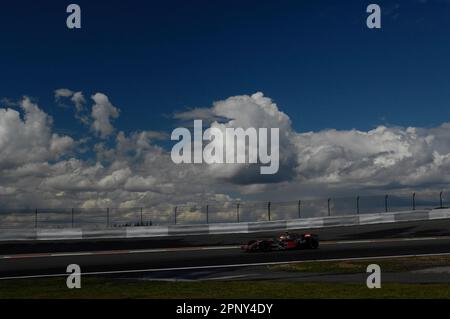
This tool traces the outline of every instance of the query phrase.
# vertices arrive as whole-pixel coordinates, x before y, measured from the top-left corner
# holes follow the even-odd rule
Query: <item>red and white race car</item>
[[[314,234],[307,233],[303,234],[299,234],[286,232],[278,237],[277,239],[251,240],[246,244],[241,246],[241,249],[246,252],[262,252],[280,250],[310,249],[315,249],[319,248],[319,239],[318,235]]]

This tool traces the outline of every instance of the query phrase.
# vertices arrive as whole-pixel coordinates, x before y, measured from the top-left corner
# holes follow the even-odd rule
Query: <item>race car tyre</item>
[[[318,249],[319,247],[319,241],[315,240],[311,240],[313,241],[310,241],[310,248],[313,249]]]

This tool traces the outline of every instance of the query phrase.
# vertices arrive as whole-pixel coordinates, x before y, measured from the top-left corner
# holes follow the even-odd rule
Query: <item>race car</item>
[[[286,232],[275,239],[255,240],[251,240],[246,244],[241,246],[241,249],[246,252],[262,252],[282,250],[309,249],[315,249],[319,248],[319,239],[318,235],[314,234],[307,233],[303,234],[299,234]]]

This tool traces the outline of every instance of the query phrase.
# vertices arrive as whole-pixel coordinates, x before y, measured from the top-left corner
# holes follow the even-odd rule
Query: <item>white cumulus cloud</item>
[[[119,109],[112,105],[108,98],[105,94],[99,93],[94,94],[90,97],[94,100],[95,104],[92,108],[92,112],[91,114],[94,121],[91,125],[91,129],[102,138],[106,138],[114,132],[114,128],[111,123],[112,119],[118,118],[119,114]]]
[[[313,132],[299,132],[295,130],[288,115],[270,98],[261,93],[235,96],[213,103],[210,107],[183,112],[176,119],[189,121],[200,115],[210,119],[203,128],[214,127],[223,131],[227,128],[280,128],[280,171],[273,176],[261,176],[258,165],[200,164],[175,164],[171,161],[169,148],[157,144],[160,140],[168,140],[168,134],[151,130],[125,132],[115,129],[111,122],[119,116],[119,111],[103,93],[92,94],[93,103],[90,121],[90,143],[83,144],[68,135],[57,134],[53,127],[53,119],[27,96],[9,108],[0,108],[0,202],[3,206],[30,207],[155,207],[156,212],[170,211],[170,204],[211,204],[246,197],[258,200],[290,200],[306,197],[322,197],[349,192],[353,194],[364,190],[384,192],[388,189],[410,189],[445,188],[450,180],[450,122],[433,128],[379,126],[369,130],[339,130],[331,129]],[[83,94],[66,89],[54,94],[60,98],[70,98],[80,113],[87,111]]]

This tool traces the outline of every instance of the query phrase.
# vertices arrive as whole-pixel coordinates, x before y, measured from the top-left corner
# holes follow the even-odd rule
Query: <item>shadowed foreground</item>
[[[110,280],[99,278],[86,278],[82,280],[82,288],[69,290],[65,284],[65,278],[5,281],[1,283],[0,292],[0,298],[147,298],[256,298],[345,298],[450,298],[450,284],[432,284],[428,285],[412,284],[384,284],[381,289],[368,289],[365,284],[307,283],[265,282],[261,281],[237,282],[152,282],[148,281]]]

